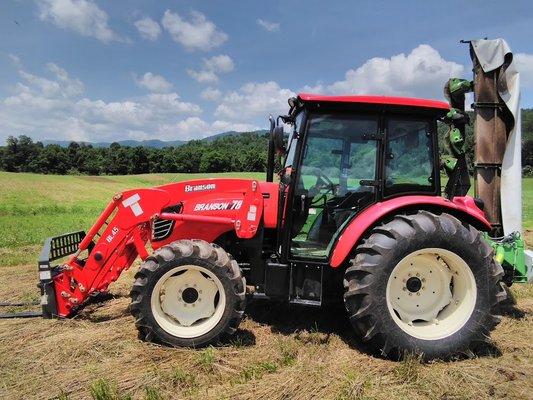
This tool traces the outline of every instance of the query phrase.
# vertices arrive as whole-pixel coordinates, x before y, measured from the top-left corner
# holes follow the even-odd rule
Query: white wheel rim
[[[474,276],[470,268],[462,258],[453,252],[439,248],[426,248],[414,252],[403,258],[394,268],[388,280],[386,291],[386,300],[389,311],[393,319],[400,328],[411,336],[425,340],[437,340],[451,336],[465,325],[474,311],[477,295],[477,289]]]
[[[209,332],[220,322],[225,309],[225,293],[221,282],[217,276],[206,268],[195,265],[186,265],[176,267],[164,274],[155,285],[151,297],[151,308],[155,319],[161,328],[171,335],[181,338],[196,338]]]

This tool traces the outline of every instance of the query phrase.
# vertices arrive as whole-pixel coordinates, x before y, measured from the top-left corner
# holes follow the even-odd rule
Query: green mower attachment
[[[495,254],[495,260],[504,267],[505,273],[504,281],[509,287],[513,282],[522,283],[533,282],[533,252],[530,250],[526,250],[525,244],[523,239],[519,232],[515,232],[507,236],[500,238],[491,238],[485,233],[485,238],[494,250]]]

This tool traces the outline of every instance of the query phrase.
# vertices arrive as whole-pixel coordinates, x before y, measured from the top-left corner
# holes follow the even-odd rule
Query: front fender
[[[483,211],[477,207],[472,197],[468,196],[460,197],[455,197],[451,200],[436,196],[427,196],[415,195],[413,196],[403,196],[377,203],[366,209],[352,220],[338,237],[334,245],[330,263],[331,267],[336,268],[342,264],[366,232],[383,218],[402,209],[415,207],[419,209],[428,208],[440,208],[445,212],[449,212],[456,215],[463,215],[478,222],[482,226],[490,231],[491,226],[485,216]]]

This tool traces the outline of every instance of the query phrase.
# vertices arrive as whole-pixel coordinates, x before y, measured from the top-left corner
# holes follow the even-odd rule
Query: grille
[[[174,226],[174,220],[170,220],[158,219],[153,222],[152,233],[152,241],[160,241],[165,239],[169,237],[171,233]]]

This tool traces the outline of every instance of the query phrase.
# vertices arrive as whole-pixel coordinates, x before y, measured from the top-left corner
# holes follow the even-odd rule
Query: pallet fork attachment
[[[23,312],[4,313],[0,313],[0,319],[25,318],[27,318],[42,317],[43,315],[41,311],[21,311]],[[25,306],[36,305],[35,303],[16,303]],[[11,303],[10,306],[12,306]]]
[[[41,298],[42,316],[45,318],[52,318],[58,316],[55,288],[54,286],[53,277],[59,273],[60,265],[51,266],[51,262],[60,259],[78,252],[81,243],[86,236],[85,231],[79,231],[46,239],[39,257],[38,265],[39,273],[39,282],[38,286],[41,291]]]
[[[60,259],[77,252],[81,242],[86,235],[84,231],[79,231],[54,237],[50,237],[46,239],[40,254],[38,262],[39,280],[38,287],[40,288],[41,300],[32,302],[0,302],[0,307],[27,307],[41,305],[42,311],[28,311],[0,313],[0,319],[23,318],[31,318],[35,317],[52,318],[59,316],[57,308],[56,296],[53,277],[59,273],[60,265],[51,266],[51,262]]]

